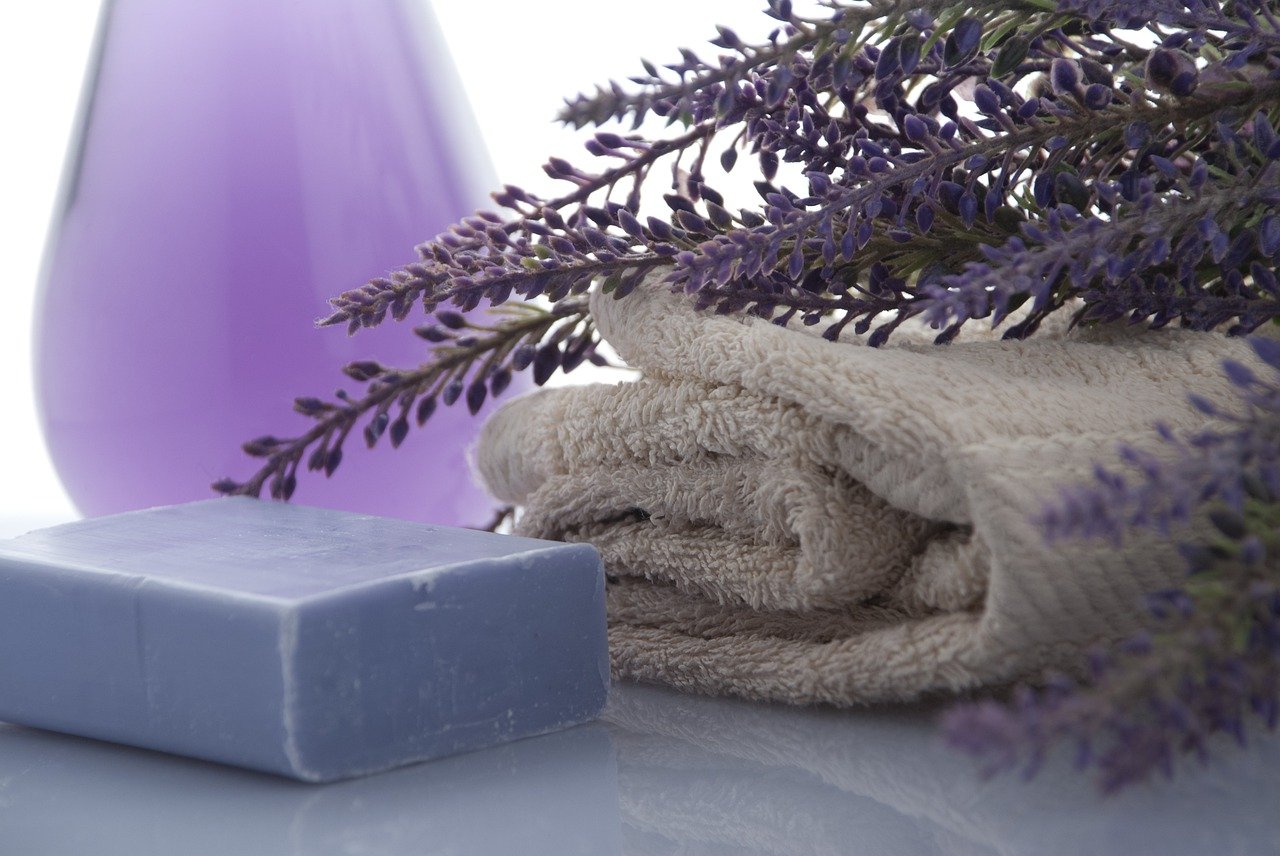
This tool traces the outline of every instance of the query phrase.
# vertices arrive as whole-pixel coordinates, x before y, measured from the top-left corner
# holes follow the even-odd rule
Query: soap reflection
[[[850,712],[788,708],[692,697],[647,687],[624,687],[615,692],[606,715],[617,751],[623,850],[625,854],[735,854],[867,854],[975,856],[982,854],[1053,856],[1072,854],[1251,854],[1280,852],[1280,826],[1275,819],[1280,782],[1280,738],[1257,734],[1248,753],[1224,744],[1213,766],[1187,765],[1178,780],[1138,787],[1106,799],[1064,760],[1051,763],[1030,783],[1011,775],[982,782],[972,762],[941,745],[933,723],[936,712],[912,708]]]
[[[602,725],[592,724],[495,748],[327,786],[311,786],[216,765],[0,724],[0,853],[102,856],[168,854],[227,856],[350,854],[611,854],[620,852],[616,771],[610,736]]]

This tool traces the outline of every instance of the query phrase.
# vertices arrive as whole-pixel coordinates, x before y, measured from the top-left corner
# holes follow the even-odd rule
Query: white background
[[[97,15],[98,0],[8,0],[0,9],[0,268],[3,285],[0,328],[0,536],[30,525],[64,519],[75,512],[59,485],[40,438],[33,402],[31,351],[31,314],[41,253]],[[468,2],[438,0],[433,4],[501,181],[538,189],[546,185],[540,167],[548,154],[577,157],[583,136],[558,127],[552,120],[563,98],[613,78],[622,79],[640,71],[639,56],[661,63],[678,59],[677,47],[704,48],[717,23],[729,24],[744,35],[765,33],[771,22],[758,11],[765,4],[748,0],[650,0],[629,4],[587,0]],[[198,2],[194,0],[152,0],[156,2]]]

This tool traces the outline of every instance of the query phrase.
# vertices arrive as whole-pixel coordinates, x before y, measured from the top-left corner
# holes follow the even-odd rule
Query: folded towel
[[[1180,430],[1200,427],[1204,417],[1186,403],[1188,389],[1210,398],[1229,396],[1221,360],[1251,360],[1245,343],[1216,334],[1119,328],[1050,331],[1021,343],[979,338],[936,347],[908,329],[895,345],[873,350],[856,339],[834,343],[757,318],[725,317],[693,311],[690,299],[652,283],[623,300],[593,294],[590,310],[602,335],[641,376],[636,382],[543,390],[507,404],[487,422],[476,450],[476,470],[495,497],[522,507],[516,530],[525,535],[595,543],[612,575],[608,595],[615,674],[696,691],[793,702],[868,703],[1001,683],[1074,661],[1082,646],[1131,631],[1139,617],[1141,595],[1172,580],[1181,565],[1168,538],[1140,534],[1122,545],[1046,541],[1031,517],[1065,485],[1089,479],[1096,461],[1112,459],[1119,442],[1160,450],[1154,423]]]

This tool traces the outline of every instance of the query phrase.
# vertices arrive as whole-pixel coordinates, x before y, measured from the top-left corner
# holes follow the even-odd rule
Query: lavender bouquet
[[[244,482],[221,480],[218,491],[289,499],[301,468],[333,474],[351,432],[360,427],[365,444],[399,444],[441,404],[464,402],[473,413],[524,370],[539,384],[585,363],[606,364],[584,297],[592,289],[623,299],[655,271],[704,311],[757,315],[777,323],[817,326],[832,340],[848,325],[882,345],[906,319],[921,318],[945,344],[970,322],[1001,326],[1007,338],[1030,337],[1050,313],[1070,311],[1073,325],[1115,321],[1249,334],[1280,316],[1276,263],[1280,248],[1280,4],[1273,0],[865,0],[825,0],[802,13],[788,0],[768,0],[776,28],[757,44],[720,27],[713,58],[682,49],[679,60],[569,100],[559,118],[574,126],[613,126],[588,138],[589,167],[553,157],[544,168],[566,191],[549,199],[509,185],[492,196],[503,213],[481,212],[418,248],[419,260],[335,298],[325,324],[358,329],[409,317],[419,303],[429,320],[413,331],[432,346],[427,363],[408,369],[357,361],[344,371],[364,392],[297,399],[294,408],[315,423],[297,438],[260,437],[244,446],[263,466]],[[1185,544],[1186,585],[1149,596],[1154,631],[1094,657],[1085,683],[1054,675],[1005,699],[966,703],[949,713],[945,726],[956,744],[986,759],[989,769],[1035,764],[1051,745],[1069,741],[1112,789],[1170,768],[1178,752],[1205,753],[1211,733],[1225,731],[1243,740],[1248,715],[1276,726],[1280,678],[1280,345],[1259,335],[1254,346],[1270,372],[1260,378],[1238,363],[1222,366],[1240,392],[1237,402],[1195,402],[1213,426],[1198,436],[1166,438],[1178,448],[1173,466],[1129,449],[1098,465],[1096,484],[1064,486],[1061,501],[1039,514],[1046,538],[1123,538],[1132,527],[1172,528],[1194,514],[1208,512],[1219,534],[1212,542]],[[752,168],[755,194],[732,203],[722,190]],[[497,307],[486,324],[463,315],[483,303]],[[652,198],[654,167],[670,187]]]

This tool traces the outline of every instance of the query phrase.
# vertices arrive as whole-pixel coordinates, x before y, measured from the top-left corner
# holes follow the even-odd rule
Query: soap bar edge
[[[322,650],[307,642],[320,626],[336,620],[338,628],[363,625],[359,599],[402,601],[407,591],[430,597],[430,588],[412,574],[402,574],[311,596],[282,611],[281,660],[286,682],[285,753],[289,758],[292,778],[311,783],[339,781],[404,765],[482,749],[579,725],[598,719],[607,704],[610,688],[604,594],[605,584],[603,563],[594,545],[547,542],[547,547],[512,555],[515,559],[526,558],[544,565],[521,578],[525,586],[549,585],[567,594],[577,592],[573,600],[591,603],[590,613],[582,613],[582,625],[559,623],[558,628],[577,627],[578,639],[566,651],[574,651],[575,670],[559,675],[576,674],[575,684],[583,689],[574,695],[557,697],[553,721],[492,743],[452,748],[435,747],[416,755],[416,750],[403,754],[400,760],[370,759],[368,765],[327,765],[328,754],[315,755],[313,718],[318,684],[312,663],[299,662],[298,652]],[[467,589],[468,567],[474,564],[494,572],[490,582],[500,584],[515,569],[494,567],[496,561],[488,558],[431,569],[427,582],[445,578]],[[427,744],[449,740],[433,728],[420,733]],[[533,724],[536,707],[524,708],[521,720]],[[412,613],[426,617],[418,608],[421,604],[413,603]],[[335,651],[343,651],[346,644],[338,642]],[[332,677],[331,666],[324,670],[325,677]],[[368,684],[362,693],[377,691]],[[362,650],[365,644],[358,642],[353,650]],[[470,666],[465,657],[458,668]],[[581,704],[568,703],[575,695]],[[544,584],[537,578],[550,576]],[[535,656],[535,663],[547,662]],[[556,573],[565,566],[566,574]],[[357,739],[354,731],[348,739]]]

